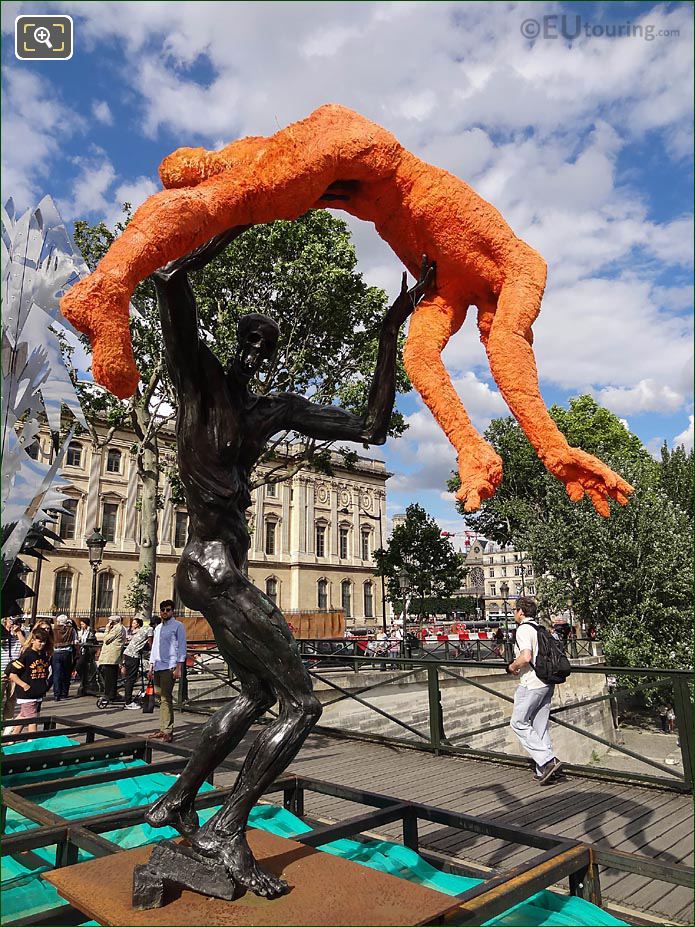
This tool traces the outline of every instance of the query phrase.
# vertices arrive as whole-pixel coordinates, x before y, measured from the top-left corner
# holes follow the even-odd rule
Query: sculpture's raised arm
[[[346,440],[378,445],[385,443],[395,400],[396,368],[396,354],[400,327],[414,310],[427,291],[433,287],[436,267],[423,254],[420,278],[410,290],[407,285],[407,273],[403,274],[401,291],[384,318],[380,334],[377,358],[365,413],[360,416],[335,406],[320,406],[294,394],[281,394],[286,406],[284,426],[307,436],[323,440]]]

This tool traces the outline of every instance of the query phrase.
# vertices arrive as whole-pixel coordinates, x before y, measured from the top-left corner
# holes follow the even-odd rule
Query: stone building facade
[[[506,614],[511,622],[514,610],[514,600],[521,595],[536,596],[536,583],[533,565],[527,552],[514,550],[510,547],[504,547],[481,538],[474,538],[463,556],[468,572],[463,593],[483,601],[486,617],[493,619],[505,618],[505,590],[506,592]]]
[[[262,485],[253,492],[250,512],[251,546],[249,553],[249,578],[285,611],[343,610],[354,624],[380,624],[382,615],[381,582],[373,573],[373,553],[386,539],[386,482],[389,476],[383,461],[360,456],[355,469],[342,469],[336,455],[333,477],[303,469],[285,482]],[[138,475],[132,452],[135,437],[127,430],[118,430],[105,448],[95,449],[86,434],[71,442],[62,472],[68,485],[70,515],[61,515],[56,527],[64,543],[43,563],[39,585],[38,614],[55,612],[84,613],[89,611],[92,575],[84,539],[98,526],[108,541],[97,578],[97,608],[102,612],[126,611],[125,594],[137,568],[140,524]],[[176,599],[175,568],[187,539],[188,519],[185,506],[173,503],[171,486],[167,480],[162,488],[155,602],[168,597]],[[48,430],[42,432],[32,452],[47,461],[53,452]],[[159,444],[173,451],[173,434],[165,434]],[[26,579],[33,588],[37,581],[33,572]]]

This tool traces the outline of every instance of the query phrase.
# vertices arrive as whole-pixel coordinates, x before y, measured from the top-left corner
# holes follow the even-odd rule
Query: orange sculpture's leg
[[[545,283],[545,265],[539,257],[536,266],[510,275],[501,290],[488,336],[483,337],[493,375],[508,406],[517,419],[546,468],[565,484],[570,500],[578,501],[588,494],[597,512],[605,517],[610,514],[608,499],[612,498],[625,505],[634,488],[595,457],[579,449],[570,446],[549,415],[540,394],[536,364],[532,348],[531,326],[538,313]],[[482,312],[480,323],[489,323],[489,312]]]
[[[404,364],[410,379],[457,452],[458,468],[462,484],[456,496],[463,501],[468,512],[480,507],[481,501],[493,495],[502,478],[502,462],[492,448],[475,430],[442,362],[441,353],[452,335],[461,327],[466,315],[467,306],[455,310],[439,296],[423,301],[412,317],[404,354]]]

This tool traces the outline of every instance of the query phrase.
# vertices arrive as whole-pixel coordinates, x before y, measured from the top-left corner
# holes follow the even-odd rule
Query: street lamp
[[[365,511],[358,506],[358,511],[361,516],[377,520],[379,525],[379,548],[383,550],[383,531],[381,507],[379,504],[379,515],[373,515]],[[382,627],[385,634],[387,631],[386,604],[385,579],[383,572],[380,577],[381,581],[381,599],[382,621]],[[350,515],[350,509],[346,507],[339,510],[341,514]]]
[[[102,562],[104,549],[107,542],[97,526],[93,532],[85,541],[88,551],[89,561],[93,571],[91,593],[90,616],[90,626],[91,632],[90,636],[94,636],[96,629],[96,604],[97,582],[97,574],[99,566]]]
[[[503,599],[505,630],[505,640],[509,639],[508,610],[509,587],[506,582],[501,582],[500,591]]]
[[[398,572],[398,581],[403,600],[402,632],[403,636],[402,644],[403,656],[406,656],[408,606],[408,596],[411,586],[411,576],[405,563]]]

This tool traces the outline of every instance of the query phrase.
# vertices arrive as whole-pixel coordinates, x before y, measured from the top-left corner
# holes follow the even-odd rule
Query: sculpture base
[[[459,904],[454,898],[263,831],[249,830],[247,836],[253,853],[264,868],[288,881],[292,887],[289,893],[271,901],[248,893],[232,901],[204,895],[186,888],[173,890],[165,885],[165,906],[136,910],[131,902],[135,867],[149,868],[149,863],[157,848],[148,846],[122,852],[45,873],[41,876],[55,886],[62,897],[77,909],[106,927],[113,925],[184,927],[215,924],[219,927],[250,927],[261,924],[271,927],[343,927],[359,927],[363,925],[411,925],[436,923]]]
[[[148,863],[134,866],[132,901],[135,910],[158,908],[166,904],[167,896],[177,893],[179,889],[189,889],[203,895],[231,901],[243,894],[244,890],[231,879],[223,865],[201,855],[190,848],[179,843],[167,841],[155,846]]]

